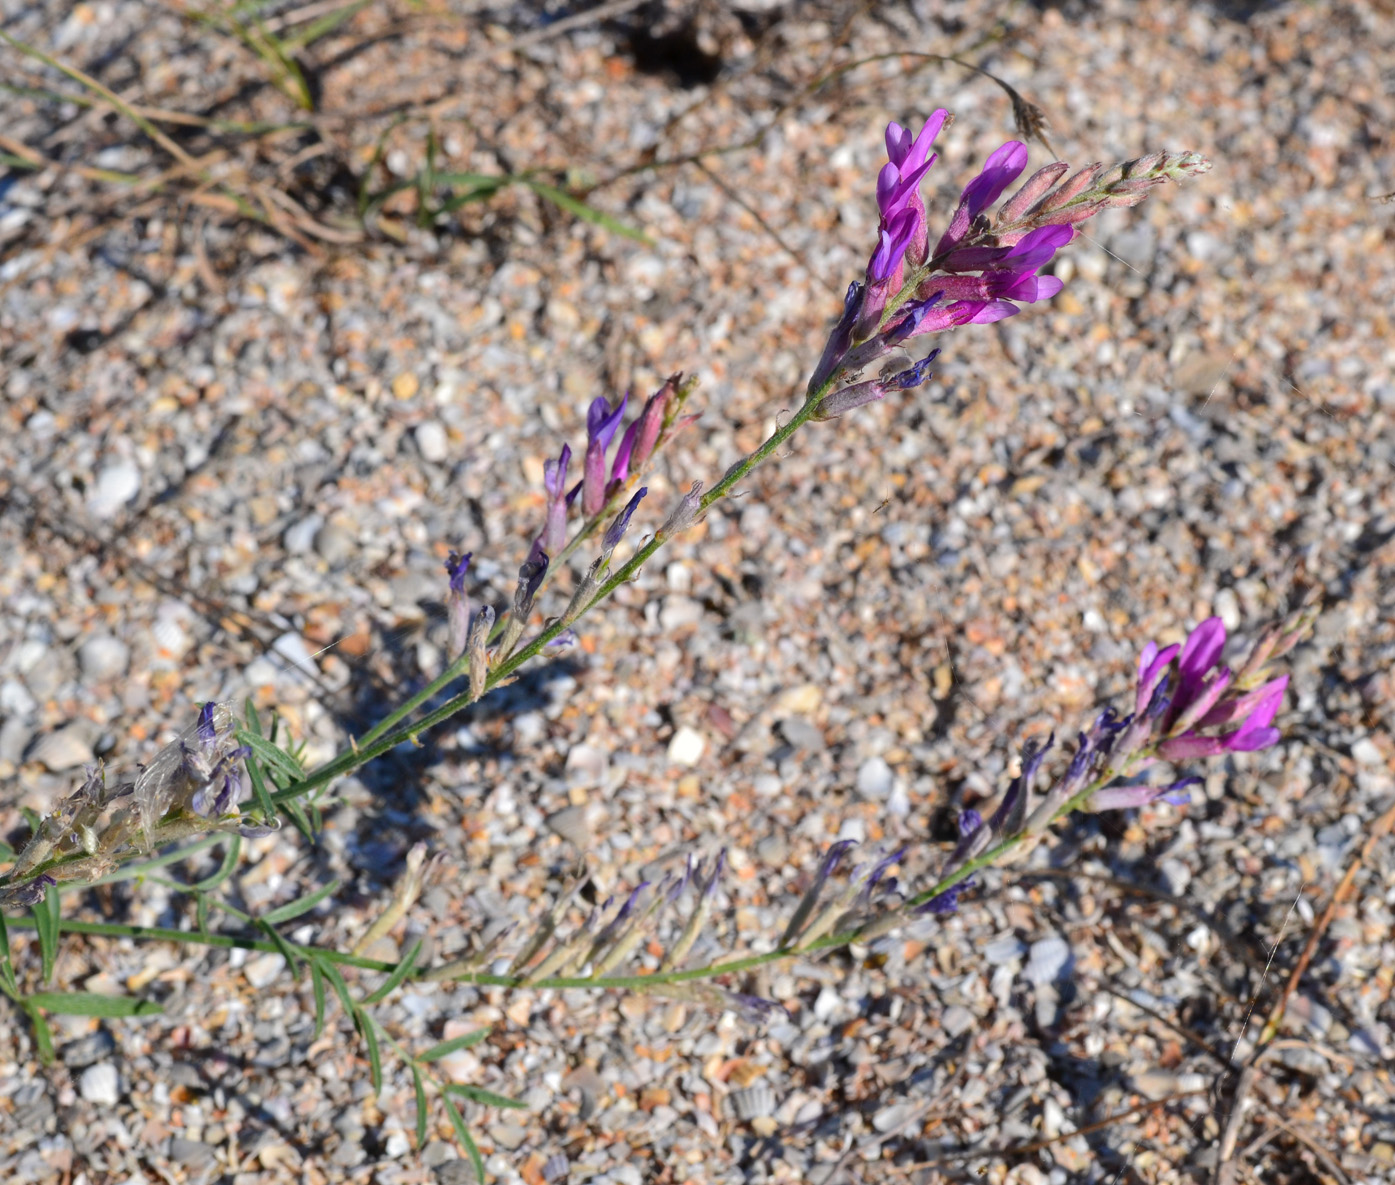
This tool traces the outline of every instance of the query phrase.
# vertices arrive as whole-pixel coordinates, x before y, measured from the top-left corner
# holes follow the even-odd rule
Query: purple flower
[[[604,534],[602,544],[602,554],[608,556],[614,549],[623,537],[633,514],[640,502],[647,495],[647,487],[641,487],[632,497],[620,513],[616,515]]]
[[[1024,169],[1028,159],[1027,147],[1020,142],[1010,141],[991,154],[979,175],[966,186],[948,228],[935,248],[934,254],[938,256],[953,249],[966,237],[974,221],[987,207],[991,206]]]
[[[464,652],[469,626],[469,599],[465,589],[465,578],[473,553],[461,554],[451,551],[445,565],[449,580],[449,586],[446,601],[449,635],[449,656],[453,659]]]
[[[1190,776],[1165,786],[1155,787],[1144,785],[1123,785],[1102,789],[1090,797],[1085,808],[1092,813],[1108,810],[1137,808],[1161,799],[1175,805],[1182,805],[1191,800],[1187,787],[1203,782],[1200,777]]]
[[[613,410],[604,397],[599,397],[590,404],[587,419],[588,441],[582,485],[582,512],[589,517],[599,513],[605,503],[606,485],[605,454],[622,418],[628,397],[628,392]]]
[[[873,380],[843,388],[826,396],[820,404],[815,419],[826,420],[883,398],[891,390],[910,390],[922,385],[929,376],[929,368],[940,351],[936,349],[908,369],[884,379]]]
[[[820,387],[835,373],[851,345],[854,326],[858,319],[864,288],[860,283],[853,282],[849,287],[845,296],[843,313],[827,341],[820,359],[810,380],[807,390],[811,393]]]
[[[957,883],[931,899],[915,911],[919,915],[946,915],[956,911],[959,897],[964,891],[975,886],[975,877],[969,877]]]
[[[549,556],[535,544],[530,556],[519,568],[518,579],[513,605],[513,616],[520,622],[525,621],[531,612],[534,599],[545,577],[549,564]]]
[[[1219,658],[1226,640],[1225,625],[1219,617],[1214,616],[1202,622],[1191,631],[1183,645],[1178,663],[1179,680],[1174,702],[1178,710],[1183,709],[1194,700],[1207,675]]]
[[[1135,706],[1135,713],[1143,713],[1151,701],[1154,693],[1158,687],[1166,681],[1172,661],[1180,651],[1180,646],[1174,645],[1160,651],[1156,643],[1149,641],[1140,656],[1138,667],[1139,672]]]
[[[1238,729],[1223,736],[1227,750],[1234,752],[1254,751],[1268,747],[1278,742],[1281,735],[1272,722],[1281,704],[1288,681],[1288,675],[1283,675],[1251,693],[1256,697],[1246,709],[1248,713]]]
[[[546,516],[544,529],[540,537],[542,549],[550,554],[556,554],[565,545],[567,512],[566,482],[571,453],[569,446],[564,444],[557,459],[544,462],[544,485],[547,496]]]
[[[677,392],[683,375],[679,372],[670,376],[659,390],[649,397],[638,419],[633,461],[636,470],[641,471],[652,455],[661,433],[668,405]]]

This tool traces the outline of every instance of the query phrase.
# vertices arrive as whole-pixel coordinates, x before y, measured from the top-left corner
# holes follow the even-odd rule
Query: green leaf
[[[292,799],[285,802],[284,806],[297,828],[310,844],[315,845],[318,841],[318,833],[307,818],[303,809],[299,803]]]
[[[334,893],[340,887],[340,883],[336,878],[313,892],[270,911],[263,915],[261,920],[268,925],[277,925],[307,913],[322,901]]]
[[[207,893],[200,892],[196,896],[196,922],[199,933],[204,936],[208,936],[208,915],[209,897]]]
[[[416,1144],[419,1153],[426,1146],[427,1128],[428,1105],[422,1076],[420,1070],[416,1066],[409,1063],[409,1068],[412,1074],[416,1108]]]
[[[472,1047],[488,1037],[491,1029],[483,1028],[439,1043],[416,1057],[416,1061],[422,1063],[433,1062],[459,1050]]]
[[[342,23],[351,18],[374,0],[355,0],[345,7],[325,14],[282,42],[283,46],[291,52],[298,52],[322,37],[328,35]]]
[[[460,1143],[467,1153],[472,1163],[477,1181],[482,1182],[486,1179],[483,1161],[478,1148],[467,1127],[459,1111],[450,1098],[443,1096],[443,1102],[448,1116]]]
[[[310,960],[310,968],[315,1007],[315,1026],[313,1040],[318,1040],[323,1033],[325,1021],[326,1003],[325,974],[321,969],[321,961],[317,958]]]
[[[59,927],[59,910],[60,900],[55,886],[49,886],[44,899],[33,906],[32,911],[35,921],[37,935],[40,947],[42,968],[41,975],[43,982],[51,982],[56,958]]]
[[[296,951],[289,942],[264,919],[258,919],[258,926],[270,939],[284,958],[294,978],[298,980],[300,973],[300,958]]]
[[[364,1041],[369,1059],[371,1080],[375,1094],[380,1093],[382,1084],[381,1057],[375,1024],[371,1017],[361,1009],[355,1009],[355,1022]]]
[[[356,1006],[350,994],[342,975],[335,964],[327,960],[319,959],[319,963],[324,974],[334,989],[346,1014],[352,1017],[356,1010]]]
[[[560,189],[536,180],[524,177],[521,181],[540,195],[573,215],[593,224],[601,226],[628,239],[650,246],[654,245],[653,240],[643,232],[622,222],[614,217],[587,204]]]
[[[190,886],[195,892],[209,892],[219,887],[235,870],[240,855],[241,843],[241,835],[233,834],[228,841],[223,861],[219,869],[209,877]]]
[[[268,739],[246,729],[238,729],[237,734],[238,740],[252,749],[254,754],[264,761],[272,773],[273,779],[279,774],[291,781],[299,780],[303,775],[303,769],[291,755]]]
[[[378,1003],[399,986],[410,973],[414,966],[421,950],[422,940],[418,939],[416,943],[377,989],[363,999],[362,1004],[371,1005]]]
[[[19,994],[13,970],[10,951],[8,931],[3,912],[0,912],[0,989],[12,999],[18,999]]]
[[[16,856],[15,850],[7,843],[0,841],[0,862],[6,862],[14,860]]]
[[[64,1015],[111,1018],[155,1015],[162,1013],[162,1006],[157,1002],[134,997],[82,992],[63,993],[55,992],[41,992],[27,997],[32,1004],[49,1012]]]
[[[528,1110],[528,1104],[472,1085],[451,1083],[444,1086],[444,1090],[484,1105],[517,1110]]]

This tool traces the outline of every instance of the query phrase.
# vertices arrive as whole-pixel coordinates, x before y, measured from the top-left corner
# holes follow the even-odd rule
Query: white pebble
[[[1066,973],[1072,961],[1071,949],[1068,942],[1058,935],[1039,940],[1032,944],[1024,976],[1031,982],[1039,986],[1054,982]]]
[[[433,463],[442,463],[449,457],[449,442],[445,428],[436,420],[426,420],[414,429],[414,436],[417,447],[422,457],[427,461]]]
[[[690,727],[682,726],[674,734],[670,741],[667,752],[669,762],[676,765],[691,766],[698,762],[705,750],[705,740],[703,736]]]
[[[83,674],[88,680],[99,681],[125,674],[129,661],[129,649],[124,642],[110,634],[100,633],[88,638],[79,648],[78,657]]]
[[[876,800],[884,799],[891,791],[894,779],[893,771],[887,762],[880,756],[873,756],[864,761],[858,770],[856,788],[859,795],[865,799]]]
[[[82,1074],[80,1080],[80,1093],[84,1099],[95,1104],[114,1107],[120,1099],[120,1083],[117,1069],[109,1063],[100,1063],[88,1067]]]
[[[286,966],[285,957],[278,953],[264,953],[248,961],[242,970],[251,986],[259,989],[267,987],[274,982]]]
[[[90,513],[97,518],[111,518],[119,512],[140,493],[141,473],[134,461],[127,458],[120,458],[110,462],[101,469],[87,499],[87,506]]]

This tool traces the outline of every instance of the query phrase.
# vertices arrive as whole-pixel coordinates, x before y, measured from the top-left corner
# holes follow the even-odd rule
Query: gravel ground
[[[1188,147],[1215,160],[1212,173],[1100,218],[1057,266],[1063,295],[1010,321],[951,334],[932,384],[803,433],[726,508],[680,539],[581,630],[581,645],[433,735],[344,781],[314,850],[292,830],[248,843],[227,897],[257,914],[339,877],[342,889],[287,930],[297,940],[348,949],[382,908],[416,841],[441,854],[429,888],[381,957],[421,939],[443,961],[556,896],[581,860],[603,894],[725,844],[729,862],[704,954],[769,947],[831,839],[907,846],[902,878],[923,884],[949,844],[956,810],[992,800],[1025,737],[1071,734],[1097,705],[1127,692],[1137,649],[1218,613],[1241,644],[1310,595],[1324,604],[1314,637],[1294,654],[1282,745],[1215,764],[1193,804],[1075,822],[1021,867],[988,874],[953,917],[912,930],[874,961],[840,955],[732,984],[780,1000],[787,1013],[764,1023],[670,999],[412,985],[373,1009],[384,1029],[410,1050],[487,1025],[489,1040],[442,1063],[449,1078],[523,1099],[527,1111],[465,1105],[492,1178],[504,1182],[1180,1182],[1211,1179],[1233,1074],[1351,862],[1363,863],[1290,1002],[1283,1036],[1250,1083],[1234,1158],[1240,1181],[1389,1183],[1395,1176],[1394,848],[1365,840],[1395,800],[1395,348],[1391,348],[1395,19],[1389,4],[746,4],[634,11],[520,42],[538,23],[520,8],[366,10],[314,53],[321,124],[231,155],[224,178],[282,176],[306,217],[332,227],[337,158],[388,182],[418,169],[432,124],[439,168],[482,173],[570,168],[597,208],[652,237],[645,246],[511,187],[431,233],[413,228],[410,190],[382,204],[361,244],[233,219],[208,186],[148,195],[94,180],[73,165],[146,174],[172,162],[103,111],[7,93],[4,136],[64,165],[0,176],[0,494],[0,837],[23,840],[22,807],[47,811],[94,757],[129,772],[217,697],[274,706],[317,761],[444,661],[443,556],[472,549],[476,596],[501,601],[542,515],[542,460],[583,437],[587,401],[691,371],[704,412],[652,479],[645,530],[693,479],[713,480],[789,411],[872,239],[883,124],[954,109],[929,185],[943,213],[982,156],[1013,133],[1009,102],[986,78],[898,55],[810,91],[830,65],[902,50],[967,54],[1043,106],[1055,150],[1078,163]],[[375,1098],[363,1046],[339,1011],[315,1040],[313,992],[275,956],[69,936],[55,970],[60,987],[147,995],[164,1013],[132,1021],[55,1019],[58,1063],[44,1068],[18,1012],[0,1028],[0,1177],[7,1182],[470,1182],[474,1174],[437,1109],[418,1152],[411,1078],[390,1049]],[[235,39],[148,4],[25,5],[3,0],[3,29],[85,68],[129,102],[241,119],[286,119],[292,109]],[[148,880],[68,895],[66,916],[191,928],[192,899]],[[75,84],[6,49],[19,82],[77,93]],[[11,934],[20,979],[37,988],[37,946]],[[759,146],[684,164],[639,168],[750,139]],[[208,852],[175,872],[192,880],[218,867]]]

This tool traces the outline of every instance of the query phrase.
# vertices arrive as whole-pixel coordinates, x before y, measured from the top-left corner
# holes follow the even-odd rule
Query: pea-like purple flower
[[[598,397],[589,406],[587,420],[588,442],[585,458],[581,492],[583,513],[589,517],[599,513],[605,504],[607,484],[606,475],[606,452],[622,419],[628,398],[628,392],[613,409],[604,397]]]

